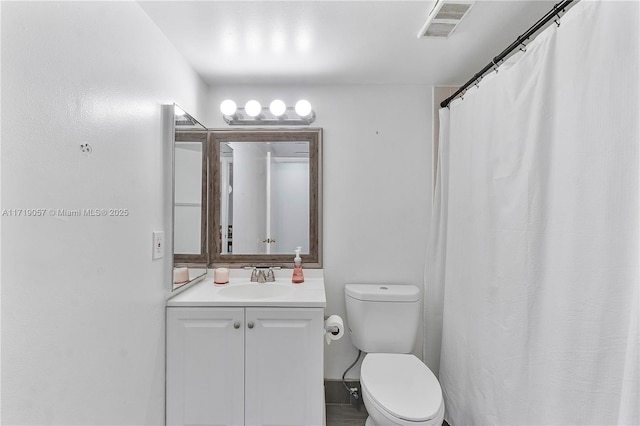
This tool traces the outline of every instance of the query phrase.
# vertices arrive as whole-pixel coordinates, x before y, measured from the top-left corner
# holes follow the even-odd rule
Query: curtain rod
[[[504,60],[507,55],[524,44],[530,37],[538,31],[546,24],[555,17],[560,17],[560,13],[564,12],[565,8],[576,0],[565,0],[558,3],[537,22],[524,33],[521,35],[510,45],[481,70],[477,73],[452,95],[440,103],[441,108],[448,107],[451,101],[455,99],[458,95],[464,92],[468,87],[477,82],[491,69],[498,66],[500,61]]]

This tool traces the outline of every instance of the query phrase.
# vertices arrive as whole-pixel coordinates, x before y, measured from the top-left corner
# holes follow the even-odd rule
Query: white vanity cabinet
[[[322,426],[324,417],[323,392],[323,308],[307,307],[199,307],[168,306],[167,311],[167,361],[166,424],[171,425],[291,425]]]
[[[190,308],[167,308],[166,425],[244,425],[244,308]]]

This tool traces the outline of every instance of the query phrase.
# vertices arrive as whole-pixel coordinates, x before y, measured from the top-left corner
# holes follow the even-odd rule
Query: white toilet
[[[426,365],[410,353],[414,345],[419,323],[421,305],[419,288],[409,285],[351,284],[346,284],[345,289],[347,323],[353,345],[367,353],[362,363],[360,377],[363,400],[369,415],[365,426],[389,426],[393,425],[412,426],[440,426],[444,418],[444,404],[440,386],[436,378]]]

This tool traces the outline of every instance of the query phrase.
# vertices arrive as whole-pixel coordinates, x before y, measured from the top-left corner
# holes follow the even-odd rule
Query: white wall
[[[2,2],[1,27],[2,55],[2,209],[37,208],[127,208],[128,217],[14,217],[2,217],[2,424],[162,424],[164,416],[164,307],[170,284],[171,256],[151,261],[152,230],[169,230],[171,177],[160,104],[176,102],[198,118],[204,114],[200,96],[207,88],[135,2]],[[82,154],[80,144],[90,143],[92,155]]]
[[[312,126],[324,127],[324,232],[324,263],[327,292],[327,314],[338,314],[345,317],[344,284],[351,282],[382,282],[415,284],[422,288],[425,251],[431,212],[431,88],[427,86],[363,86],[302,86],[268,87],[234,86],[212,87],[209,93],[208,115],[204,123],[209,127],[227,127],[219,111],[219,103],[226,98],[234,98],[240,105],[254,97],[265,104],[278,97],[291,106],[300,97],[310,100],[318,117]],[[358,353],[347,337],[325,347],[325,378],[338,379]],[[422,326],[415,350],[421,356]],[[349,377],[358,377],[357,369]]]

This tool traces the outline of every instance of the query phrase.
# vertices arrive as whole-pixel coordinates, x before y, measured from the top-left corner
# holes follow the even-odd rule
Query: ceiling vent
[[[447,38],[450,36],[461,21],[467,14],[476,1],[452,0],[437,0],[434,6],[430,12],[425,23],[417,34],[418,38],[428,37],[429,38]]]

